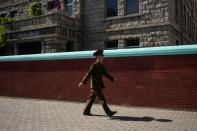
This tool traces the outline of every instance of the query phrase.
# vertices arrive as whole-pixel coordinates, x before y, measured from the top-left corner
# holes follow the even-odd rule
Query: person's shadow
[[[152,117],[146,117],[148,116],[142,117],[136,117],[122,116],[114,116],[110,118],[112,119],[110,120],[114,120],[127,121],[137,121],[148,122],[152,121],[167,122],[172,122],[172,120],[168,119],[156,119]]]

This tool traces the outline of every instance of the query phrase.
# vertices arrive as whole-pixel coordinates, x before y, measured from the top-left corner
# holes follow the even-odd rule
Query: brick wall
[[[197,81],[197,55],[179,55],[175,56],[158,56],[117,58],[106,58],[104,65],[110,74],[111,74],[117,79],[113,84],[104,77],[105,87],[106,85],[105,93],[108,103],[121,105],[132,106],[155,107],[160,107],[180,109],[197,109],[197,87],[196,89]],[[4,96],[25,97],[30,98],[53,99],[69,101],[76,101],[85,102],[89,93],[88,83],[85,88],[79,88],[78,84],[89,68],[94,59],[80,59],[78,60],[47,61],[16,62],[0,63],[0,95]]]

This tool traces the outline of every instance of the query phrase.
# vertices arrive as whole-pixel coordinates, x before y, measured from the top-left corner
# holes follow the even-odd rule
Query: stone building
[[[85,50],[102,49],[125,48],[147,47],[172,45],[191,44],[197,43],[197,0],[36,0],[37,1],[41,6],[42,12],[40,16],[32,17],[28,16],[28,10],[29,4],[35,1],[33,0],[0,0],[1,3],[0,8],[0,17],[11,17],[16,19],[12,24],[6,24],[6,27],[10,27],[6,30],[7,38],[7,43],[5,47],[8,54],[21,54],[38,53],[57,52],[68,51]]]
[[[36,0],[36,2],[41,5],[41,15],[32,17],[29,16],[28,11],[29,5],[33,2],[35,2],[35,0],[1,0],[0,11],[0,16],[4,18],[9,17],[14,18],[15,22],[5,25],[7,29],[6,31],[7,35],[7,39],[6,48],[4,52],[9,52],[6,54],[26,54],[43,53],[60,52],[67,51],[80,50],[81,48],[80,40],[81,36],[81,24],[79,19],[77,19],[77,15],[75,16],[73,9],[73,2],[72,0],[65,1],[59,0],[59,9],[57,9],[57,0]]]

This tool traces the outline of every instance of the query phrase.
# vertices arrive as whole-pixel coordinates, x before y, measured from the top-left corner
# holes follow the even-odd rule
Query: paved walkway
[[[93,105],[92,112],[95,116],[83,116],[82,111],[84,107],[84,103],[66,102],[58,101],[38,100],[28,99],[8,98],[0,97],[0,131],[197,131],[197,112],[181,111],[159,109],[147,108],[126,107],[118,106],[114,106],[110,105],[111,109],[118,111],[117,115],[110,119],[106,117],[102,108],[101,105]]]

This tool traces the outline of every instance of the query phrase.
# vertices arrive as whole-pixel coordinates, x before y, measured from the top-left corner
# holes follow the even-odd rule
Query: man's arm
[[[81,83],[86,84],[88,80],[92,74],[93,70],[94,72],[95,66],[96,65],[92,65],[91,67],[82,80]]]

